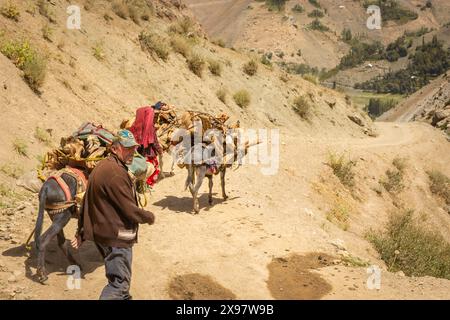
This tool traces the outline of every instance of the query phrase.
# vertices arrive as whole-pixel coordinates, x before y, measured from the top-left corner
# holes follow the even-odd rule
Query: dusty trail
[[[440,143],[438,134],[434,136],[431,143],[428,137],[434,133],[432,128],[423,124],[411,123],[404,124],[376,123],[380,136],[373,138],[339,140],[307,138],[282,135],[280,172],[273,176],[263,176],[257,166],[246,166],[227,175],[228,201],[220,199],[219,184],[215,182],[214,206],[207,206],[207,183],[201,187],[200,215],[191,215],[192,202],[189,192],[183,190],[185,171],[177,170],[175,176],[162,180],[151,197],[148,209],[156,213],[156,225],[141,227],[139,241],[134,250],[132,293],[136,299],[203,298],[273,299],[283,297],[283,293],[273,291],[278,286],[289,288],[298,281],[298,271],[314,262],[307,263],[297,256],[311,253],[335,255],[335,247],[331,244],[335,238],[343,238],[353,254],[363,256],[375,264],[382,265],[365,240],[355,237],[352,232],[345,234],[331,226],[322,228],[326,220],[315,203],[310,184],[323,170],[327,154],[330,150],[343,151],[366,158],[400,153],[406,156],[429,157],[434,141]],[[401,277],[384,272],[382,290],[367,290],[365,283],[368,277],[364,268],[351,268],[328,263],[315,269],[310,283],[305,277],[305,284],[313,286],[297,292],[294,298],[342,298],[351,299],[392,298],[450,298],[449,281],[441,279]],[[64,270],[67,264],[53,242],[48,257],[51,272],[47,286],[42,286],[25,277],[21,282],[29,288],[35,298],[64,299],[96,299],[105,281],[103,268],[94,247],[87,243],[79,253],[87,272],[81,290],[67,290]],[[1,247],[2,257],[8,256],[8,267],[20,269],[24,266],[34,273],[35,257],[26,259],[20,254],[21,248]],[[279,262],[292,269],[292,278],[277,273]],[[448,161],[450,146],[439,152],[444,161]],[[66,232],[68,236],[74,233],[75,221],[71,222]],[[27,232],[33,227],[30,222]],[[200,287],[194,283],[203,283]]]
[[[410,96],[393,109],[389,110],[380,116],[377,120],[379,121],[402,122],[408,122],[413,120],[415,115],[419,113],[423,107],[422,101],[429,97],[432,97],[434,93],[438,91],[441,86],[446,82],[448,82],[448,79],[445,79],[442,75],[440,77]]]

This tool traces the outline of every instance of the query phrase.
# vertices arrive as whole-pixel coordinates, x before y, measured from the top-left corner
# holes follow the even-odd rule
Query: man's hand
[[[80,245],[81,247],[82,241],[81,236],[77,234],[76,234],[74,238],[74,239],[71,240],[71,246],[75,249],[79,249]]]
[[[149,211],[147,211],[146,218],[146,223],[150,225],[154,224],[155,220],[155,217],[153,213]]]

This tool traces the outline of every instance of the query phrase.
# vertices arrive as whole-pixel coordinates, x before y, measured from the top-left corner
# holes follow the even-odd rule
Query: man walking
[[[73,247],[78,248],[84,240],[94,241],[104,259],[106,275],[108,282],[100,295],[100,299],[109,300],[131,299],[130,292],[132,253],[132,245],[137,242],[138,224],[153,224],[155,219],[153,214],[138,207],[135,187],[128,173],[127,164],[131,164],[135,150],[138,145],[130,131],[121,129],[113,143],[111,149],[111,156],[99,162],[90,175],[88,184],[83,203],[76,236],[72,243]]]

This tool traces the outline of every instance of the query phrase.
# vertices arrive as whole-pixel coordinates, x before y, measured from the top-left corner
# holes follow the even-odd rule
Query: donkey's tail
[[[39,250],[40,242],[40,236],[42,231],[44,216],[46,197],[47,199],[47,185],[44,184],[42,188],[39,193],[39,204],[38,215],[36,223],[34,236],[36,248]]]

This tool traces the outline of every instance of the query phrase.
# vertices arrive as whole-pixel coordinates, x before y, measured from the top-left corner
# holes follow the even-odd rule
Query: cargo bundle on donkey
[[[94,169],[98,162],[105,158],[111,153],[111,145],[116,136],[101,126],[97,126],[91,123],[85,123],[71,136],[61,139],[60,147],[47,153],[41,167],[38,171],[38,177],[44,182],[39,192],[39,212],[34,231],[36,247],[38,251],[38,261],[37,274],[40,282],[44,283],[47,279],[45,268],[45,249],[49,242],[57,235],[58,245],[71,263],[80,265],[71,254],[66,242],[63,229],[71,218],[79,218],[79,213],[89,174]],[[131,179],[136,184],[138,192],[145,193],[145,181],[147,174],[147,163],[143,157],[136,154],[131,165],[128,166]],[[51,226],[41,235],[45,209],[52,222]],[[27,245],[31,237],[30,234]]]

